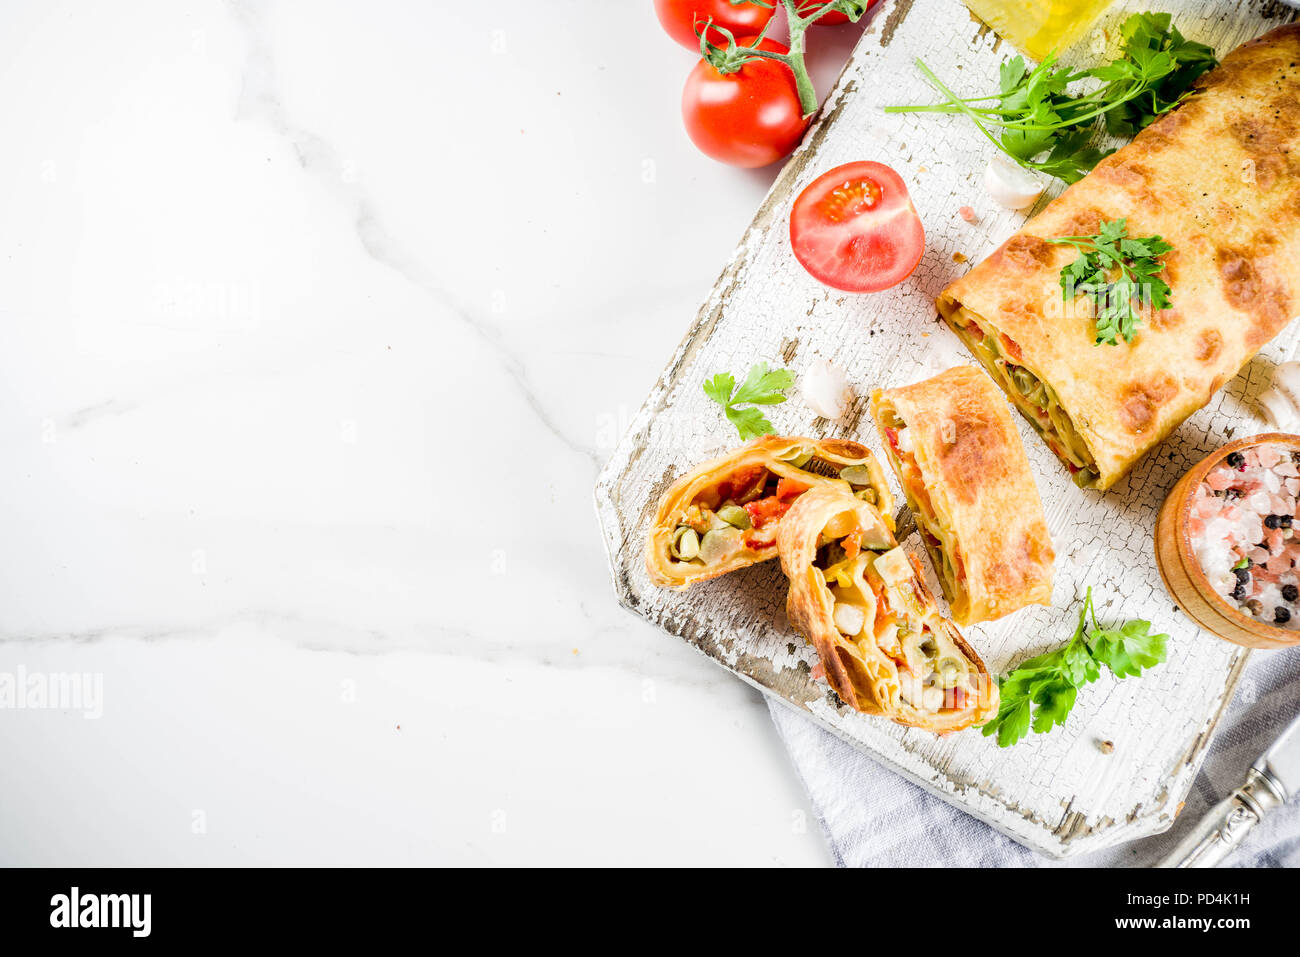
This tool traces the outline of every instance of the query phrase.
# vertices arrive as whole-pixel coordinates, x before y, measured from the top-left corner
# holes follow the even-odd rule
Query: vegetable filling
[[[670,555],[678,562],[709,566],[727,561],[743,550],[756,551],[774,547],[779,522],[799,496],[813,486],[810,482],[780,475],[761,464],[740,468],[698,494],[679,518],[669,544]],[[874,504],[877,495],[870,485],[871,475],[864,466],[848,466],[839,470],[839,477],[859,498]],[[803,469],[813,458],[809,453],[792,460],[792,468]]]
[[[964,654],[947,635],[932,628],[933,606],[919,588],[912,565],[903,549],[895,546],[882,529],[865,530],[852,523],[852,515],[844,515],[853,528],[836,527],[840,517],[827,526],[814,565],[820,572],[832,599],[834,625],[844,638],[868,654],[874,649],[892,661],[897,671],[899,697],[915,710],[931,713],[965,710],[977,701],[977,675]]]
[[[1100,477],[1094,459],[1050,386],[1021,364],[1022,358],[1018,344],[1003,334],[985,331],[970,311],[961,306],[951,318],[955,331],[1025,417],[1030,421],[1052,451],[1064,462],[1077,486],[1093,487]]]
[[[938,572],[945,596],[951,603],[965,591],[965,570],[958,547],[945,523],[940,521],[913,454],[913,444],[906,424],[891,408],[882,412],[882,422],[887,440],[887,452],[899,476],[922,538]]]

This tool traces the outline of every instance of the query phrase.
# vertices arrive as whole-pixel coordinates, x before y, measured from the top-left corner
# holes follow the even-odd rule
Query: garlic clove
[[[1008,209],[1021,210],[1033,204],[1042,194],[1046,188],[1046,180],[1038,174],[1022,167],[1006,156],[996,155],[989,161],[984,174],[984,185],[987,193],[994,202]]]
[[[1291,361],[1278,365],[1274,371],[1271,387],[1259,395],[1257,401],[1265,421],[1272,427],[1281,431],[1290,432],[1300,431],[1300,362]]]
[[[828,360],[819,358],[813,361],[800,380],[800,389],[803,399],[810,409],[818,415],[830,420],[837,420],[842,418],[852,397],[845,374]]]

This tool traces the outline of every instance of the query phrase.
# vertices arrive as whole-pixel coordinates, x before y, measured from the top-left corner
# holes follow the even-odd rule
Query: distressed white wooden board
[[[1041,491],[1058,556],[1053,608],[1024,610],[1001,622],[965,629],[994,672],[1061,644],[1072,633],[1077,599],[1092,584],[1101,620],[1144,617],[1171,635],[1169,661],[1141,679],[1103,679],[1082,691],[1067,726],[1002,751],[974,730],[941,738],[854,713],[809,674],[817,653],[788,626],[784,611],[786,583],[775,561],[675,594],[650,585],[641,562],[645,536],[656,499],[672,480],[694,464],[738,444],[735,433],[701,391],[702,381],[721,369],[742,374],[754,360],[765,359],[803,373],[818,354],[846,368],[858,397],[842,424],[815,418],[797,398],[768,412],[780,433],[851,437],[881,452],[865,408],[869,388],[914,382],[953,365],[975,363],[936,316],[933,298],[970,265],[953,261],[956,252],[977,263],[1022,223],[1024,217],[992,207],[979,184],[991,147],[966,121],[953,117],[883,114],[884,104],[934,101],[911,63],[919,55],[965,96],[986,92],[996,81],[998,64],[1014,53],[955,0],[888,0],[876,13],[804,145],[783,171],[684,339],[600,477],[595,494],[620,602],[898,771],[1027,845],[1058,857],[1158,833],[1173,822],[1241,672],[1246,653],[1199,630],[1172,605],[1155,569],[1151,537],[1156,510],[1178,477],[1204,454],[1230,438],[1264,430],[1253,414],[1253,397],[1268,383],[1273,365],[1293,356],[1298,339],[1294,322],[1204,408],[1106,495],[1078,489],[1028,425],[1017,418]],[[896,168],[908,183],[927,232],[926,256],[910,281],[886,293],[858,296],[831,292],[807,276],[788,251],[789,205],[805,184],[834,165],[860,159],[878,159]],[[1264,0],[1216,4],[1124,0],[1114,6],[1073,58],[1093,64],[1117,49],[1118,24],[1132,11],[1156,8],[1170,11],[1184,34],[1224,52],[1294,17],[1296,12]],[[975,206],[981,221],[970,226],[956,212],[961,205]],[[1115,743],[1109,755],[1097,747],[1103,739]],[[914,534],[907,547],[924,554]]]

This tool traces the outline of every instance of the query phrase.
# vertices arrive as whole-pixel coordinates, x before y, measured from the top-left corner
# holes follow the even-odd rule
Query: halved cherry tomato
[[[745,504],[744,508],[749,515],[754,529],[761,529],[770,522],[780,519],[791,507],[791,503],[787,501],[781,501],[774,495]]]
[[[864,161],[839,166],[816,179],[796,198],[791,215],[790,232],[793,254],[811,275],[828,286],[850,292],[875,292],[897,285],[913,272],[924,252],[924,230],[902,179],[894,170],[878,162]]]
[[[718,485],[718,496],[720,501],[740,498],[754,490],[755,484],[765,477],[767,472],[766,468],[760,464],[740,469],[732,474]]]
[[[1017,363],[1020,363],[1023,359],[1021,351],[1017,343],[1001,332],[999,336],[1004,353]]]
[[[760,35],[775,13],[775,5],[767,7],[751,3],[732,4],[725,0],[655,0],[655,9],[660,22],[668,34],[679,43],[696,52],[700,50],[700,41],[695,29],[703,30],[711,17],[714,25],[723,27],[737,37]],[[727,38],[717,30],[709,30],[709,40],[716,44],[724,44]]]
[[[762,167],[783,158],[797,146],[808,124],[804,118],[793,74],[783,63],[763,58],[755,58],[748,61],[735,73],[723,74],[702,58],[688,76],[682,96],[682,114],[687,133],[701,151],[718,161],[740,167]],[[764,37],[759,49],[787,54],[788,47]],[[741,46],[754,47],[758,40],[753,37],[737,40]]]
[[[790,501],[797,497],[810,488],[807,484],[794,480],[786,478],[781,478],[778,482],[775,495],[780,501]]]
[[[849,19],[847,15],[841,12],[832,11],[824,15],[813,23],[817,26],[836,25],[848,23]],[[821,6],[825,4],[828,0],[804,0],[796,10],[802,16],[807,16]],[[879,0],[867,0],[865,7],[869,11]]]

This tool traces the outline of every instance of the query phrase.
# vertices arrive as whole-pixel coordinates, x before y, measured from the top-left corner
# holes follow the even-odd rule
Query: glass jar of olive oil
[[[1040,61],[1053,50],[1062,51],[1075,42],[1110,4],[1113,0],[964,0],[970,10],[995,31],[1023,52]]]

